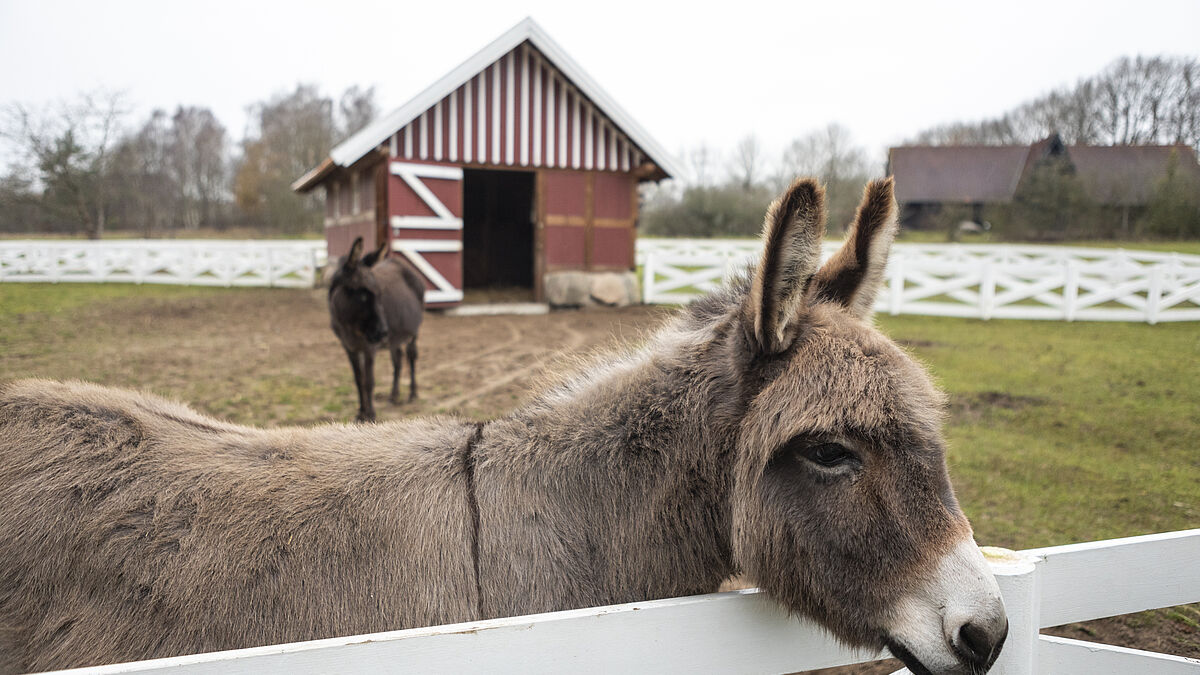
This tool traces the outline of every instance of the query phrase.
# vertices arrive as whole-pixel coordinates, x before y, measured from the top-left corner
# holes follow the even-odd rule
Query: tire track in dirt
[[[564,346],[537,359],[529,365],[515,369],[503,376],[493,379],[484,385],[465,392],[457,396],[436,403],[438,409],[448,412],[464,405],[481,399],[490,393],[516,380],[534,373],[549,363],[582,347],[586,341],[586,336],[568,324],[561,326],[567,334],[567,342]]]
[[[509,338],[505,341],[461,359],[452,360],[444,359],[437,365],[422,369],[417,373],[421,377],[427,377],[445,371],[465,370],[471,364],[496,354],[507,350],[522,339],[522,335],[514,323],[506,320],[503,326],[509,330]]]

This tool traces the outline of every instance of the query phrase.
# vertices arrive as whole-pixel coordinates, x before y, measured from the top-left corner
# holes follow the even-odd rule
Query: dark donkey
[[[1007,622],[999,592],[950,486],[941,431],[943,399],[918,363],[872,327],[868,318],[897,224],[891,181],[870,184],[846,245],[822,268],[819,264],[824,222],[823,192],[813,181],[799,181],[768,210],[763,258],[753,274],[681,311],[647,341],[563,380],[507,416],[486,423],[440,417],[374,425],[262,430],[223,423],[152,396],[76,383],[17,382],[0,389],[0,671],[31,670],[150,658],[715,591],[727,577],[740,571],[792,612],[813,617],[848,644],[892,650],[916,673],[961,674],[986,672],[1006,636]]]
[[[375,251],[362,256],[363,240],[358,237],[330,281],[328,297],[332,328],[347,353],[352,367],[359,400],[357,421],[374,421],[376,416],[373,401],[375,351],[387,340],[393,367],[392,387],[389,399],[394,405],[400,402],[399,383],[402,367],[402,354],[407,356],[410,375],[409,402],[418,397],[415,367],[418,354],[416,341],[424,310],[424,282],[416,271],[399,259],[385,257],[387,245],[386,241]]]

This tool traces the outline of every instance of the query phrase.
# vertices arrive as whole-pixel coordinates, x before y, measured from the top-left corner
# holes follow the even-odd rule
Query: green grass
[[[1200,330],[1196,324],[1075,323],[1020,321],[983,321],[907,316],[880,316],[878,322],[884,332],[904,344],[927,365],[949,395],[951,416],[947,429],[952,475],[980,541],[1015,549],[1189,528],[1200,526],[1200,431],[1196,418],[1200,395]]]
[[[93,304],[137,298],[144,299],[163,299],[206,296],[229,292],[229,289],[217,288],[147,284],[143,285],[127,284],[89,284],[71,283],[53,284],[31,283],[0,283],[0,321],[22,314],[60,314]]]

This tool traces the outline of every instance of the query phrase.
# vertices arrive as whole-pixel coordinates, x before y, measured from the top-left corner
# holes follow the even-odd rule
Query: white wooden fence
[[[67,671],[79,675],[154,673],[161,675],[226,675],[232,673],[549,673],[554,672],[783,673],[885,659],[888,654],[854,652],[841,647],[817,626],[791,618],[758,590],[748,590],[321,640]],[[1039,636],[1039,628],[1200,601],[1200,529],[1177,532],[1024,551],[1019,553],[984,548],[1002,589],[1011,629],[1003,653],[992,672],[998,675],[1123,675],[1131,673],[1199,674],[1198,660],[1049,636]]]
[[[1172,253],[1045,246],[930,244],[896,244],[890,255],[885,287],[877,300],[877,312],[979,318],[1165,322],[1200,320],[1200,256]],[[643,292],[646,303],[685,303],[719,286],[726,278],[756,258],[762,246],[755,240],[687,240],[640,239],[636,250],[643,270]],[[831,255],[837,245],[826,245],[826,256]]]
[[[0,282],[115,282],[221,286],[312,287],[326,258],[326,243],[321,240],[134,240],[78,241],[12,240],[0,242]]]

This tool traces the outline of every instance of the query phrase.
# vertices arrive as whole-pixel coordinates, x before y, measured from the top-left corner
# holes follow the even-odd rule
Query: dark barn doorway
[[[465,169],[464,174],[463,201],[463,270],[464,290],[478,289],[511,290],[529,300],[534,286],[534,197],[535,173],[523,171],[500,171]]]

